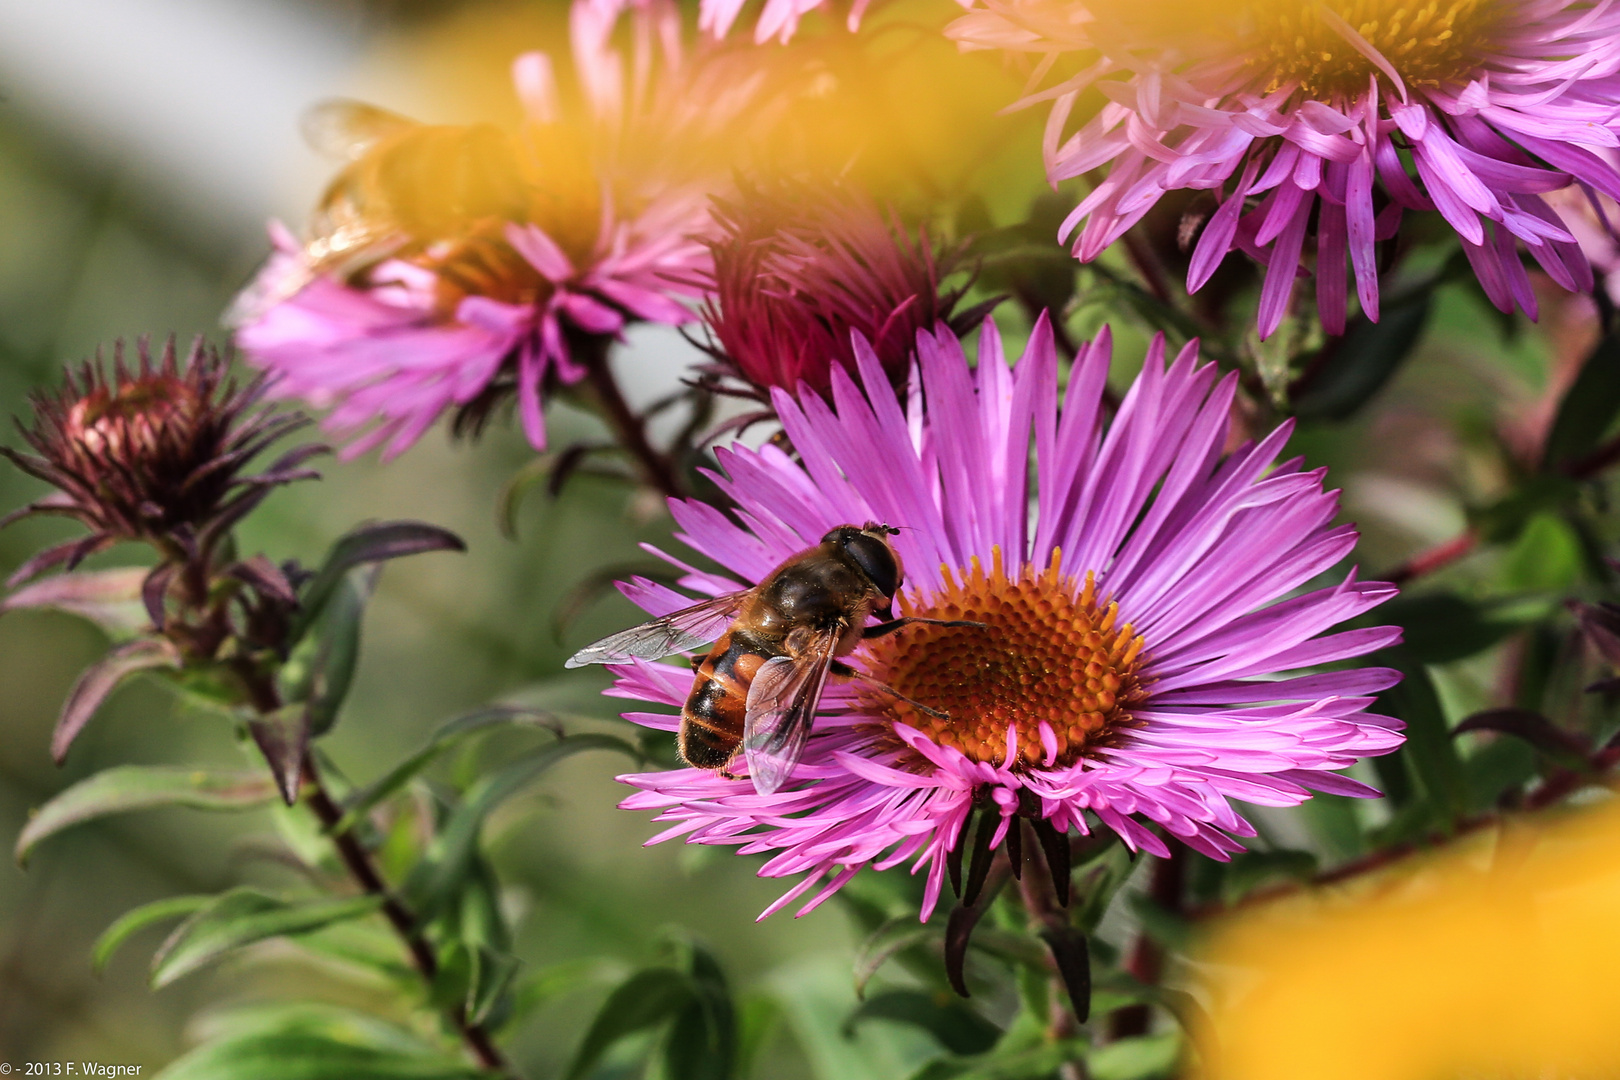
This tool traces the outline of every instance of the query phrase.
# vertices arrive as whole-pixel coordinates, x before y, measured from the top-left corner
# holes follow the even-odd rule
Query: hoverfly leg
[[[940,720],[950,720],[949,714],[928,706],[901,693],[882,681],[855,669],[839,661],[834,661],[830,669],[832,674],[860,681],[876,689],[912,706],[927,715]],[[969,625],[983,625],[974,623]]]
[[[987,624],[969,620],[942,620],[918,617],[903,617],[893,619],[865,628],[863,632],[864,640],[881,637],[910,625],[932,625],[946,627],[986,628]]]

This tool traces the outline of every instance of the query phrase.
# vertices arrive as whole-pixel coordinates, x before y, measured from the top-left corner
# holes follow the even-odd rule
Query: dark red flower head
[[[716,238],[709,242],[713,257],[711,297],[703,314],[715,345],[740,376],[756,386],[795,389],[801,381],[819,392],[829,388],[833,363],[853,369],[852,331],[865,337],[894,381],[904,378],[918,331],[950,320],[961,290],[941,295],[941,279],[951,271],[952,258],[937,259],[924,229],[914,238],[868,196],[836,186],[778,181],[767,187],[746,187],[735,200],[715,200]]]
[[[228,377],[228,361],[199,338],[182,364],[170,339],[156,364],[145,339],[139,343],[134,368],[126,363],[122,341],[115,344],[110,376],[101,356],[67,372],[58,392],[33,395],[34,427],[18,426],[34,455],[0,446],[1,453],[25,471],[57,488],[55,492],[0,521],[0,525],[37,513],[67,515],[85,523],[92,535],[50,548],[28,561],[11,580],[13,585],[57,564],[73,564],[120,540],[147,540],[171,559],[191,559],[207,552],[275,486],[315,475],[297,466],[326,447],[305,445],[284,456],[260,474],[242,475],[249,462],[276,440],[308,422],[301,415],[255,407],[264,386],[262,377],[240,387]]]

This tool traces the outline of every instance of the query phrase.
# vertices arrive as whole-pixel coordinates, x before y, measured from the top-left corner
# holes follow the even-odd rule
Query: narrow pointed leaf
[[[175,563],[166,563],[155,568],[143,579],[140,589],[140,598],[146,614],[154,628],[160,632],[164,630],[167,622],[167,610],[166,603],[168,588],[178,568]]]
[[[953,989],[963,998],[971,996],[965,980],[965,967],[967,954],[975,928],[1011,874],[1004,866],[989,875],[984,887],[974,904],[960,903],[950,912],[947,923],[944,951],[944,963],[948,981]]]
[[[294,648],[278,679],[284,701],[303,703],[309,738],[319,738],[331,729],[346,698],[359,658],[362,620],[376,584],[376,567],[352,571],[340,582],[310,630]]]
[[[486,1021],[508,991],[519,968],[519,961],[513,956],[481,947],[472,953],[474,962],[465,1005],[465,1013],[470,1023],[480,1024]]]
[[[889,920],[875,930],[861,945],[854,962],[854,984],[857,998],[864,998],[867,984],[879,969],[898,953],[941,937],[940,928],[919,924],[914,916],[902,915]]]
[[[990,846],[999,823],[999,815],[991,811],[981,811],[975,832],[963,897],[963,903],[970,906],[975,903],[989,872],[994,856]]]
[[[417,914],[427,917],[438,910],[466,878],[477,850],[477,842],[484,820],[495,808],[518,793],[559,762],[578,753],[593,750],[613,750],[638,758],[637,749],[622,739],[602,734],[587,733],[560,739],[479,780],[449,818],[405,883],[404,892]]]
[[[1376,324],[1359,315],[1344,337],[1325,346],[1332,354],[1307,361],[1309,384],[1295,389],[1294,413],[1304,420],[1344,420],[1353,415],[1387,384],[1420,339],[1430,313],[1432,293],[1426,290],[1406,300],[1386,305]]]
[[[1039,842],[1054,889],[1058,904],[1066,909],[1069,905],[1071,892],[1071,852],[1068,836],[1058,832],[1048,819],[1040,818],[1031,823]],[[1008,833],[1020,831],[1017,827]]]
[[[281,567],[262,554],[260,554],[234,564],[229,571],[230,575],[253,587],[259,593],[290,605],[297,603],[297,593]]]
[[[1091,976],[1088,941],[1085,935],[1071,926],[1058,925],[1043,927],[1039,935],[1047,945],[1069,997],[1077,1020],[1082,1023],[1089,1019],[1091,999]]]
[[[696,943],[688,945],[686,963],[694,999],[677,1013],[664,1044],[663,1071],[668,1080],[732,1080],[737,1054],[737,1019],[728,984],[717,959]]]
[[[576,1080],[587,1075],[606,1052],[623,1039],[652,1027],[672,1017],[695,999],[692,980],[686,973],[670,968],[649,968],[636,973],[612,992],[592,1022],[564,1075],[565,1080]]]
[[[308,716],[302,703],[294,703],[270,714],[261,715],[248,723],[249,732],[269,765],[285,804],[292,807],[297,801],[301,787],[309,736]]]
[[[93,775],[58,794],[35,813],[16,841],[15,856],[21,864],[39,842],[69,827],[109,815],[161,806],[177,806],[213,810],[238,810],[261,806],[275,797],[276,790],[270,779],[258,773],[214,771],[176,767],[116,766]]]
[[[62,574],[26,585],[0,602],[0,612],[29,609],[53,609],[76,615],[93,622],[115,639],[128,637],[146,627],[147,618],[141,602],[141,585],[148,572],[145,568],[134,567],[99,571],[82,571]]]
[[[158,922],[190,915],[214,901],[215,896],[203,894],[171,897],[151,902],[127,912],[107,928],[94,944],[92,952],[92,969],[98,976],[102,973],[113,956],[126,940],[139,931]]]
[[[961,1055],[981,1054],[994,1046],[1001,1036],[1001,1029],[961,1001],[918,990],[890,990],[873,996],[859,1005],[844,1023],[843,1030],[846,1037],[852,1037],[860,1024],[873,1019],[881,1019],[917,1027],[929,1033],[949,1052]]]
[[[550,713],[518,707],[494,706],[464,715],[444,724],[425,745],[403,760],[387,773],[346,801],[344,818],[328,831],[336,835],[351,828],[381,802],[397,793],[437,759],[440,754],[462,738],[499,725],[529,725],[546,728],[561,736],[562,726]]]
[[[446,529],[419,522],[401,521],[380,523],[360,527],[337,541],[320,569],[304,589],[301,597],[302,611],[293,628],[292,640],[299,639],[320,613],[348,572],[355,567],[431,551],[444,550],[465,551],[465,542]]]
[[[187,919],[165,942],[154,959],[150,982],[159,989],[209,964],[229,952],[269,938],[312,932],[334,923],[362,917],[379,909],[383,898],[375,896],[296,902],[288,902],[252,889],[239,888],[223,894]]]
[[[179,654],[172,644],[162,639],[140,638],[117,647],[83,673],[68,695],[52,738],[52,756],[58,765],[63,762],[73,742],[113,690],[126,678],[141,671],[162,668],[178,669],[181,665]]]
[[[165,1068],[155,1080],[477,1080],[493,1076],[424,1043],[411,1033],[362,1014],[328,1007],[305,1006],[279,1009],[262,1018],[208,1020],[206,1027],[224,1029]]]
[[[1527,709],[1497,708],[1482,711],[1469,716],[1452,729],[1452,736],[1475,731],[1489,731],[1513,736],[1528,743],[1557,765],[1576,771],[1591,769],[1590,758],[1592,748],[1588,739],[1576,733],[1559,727],[1544,715]]]
[[[1576,461],[1594,450],[1620,414],[1620,337],[1609,335],[1600,341],[1584,362],[1580,372],[1563,396],[1546,440],[1542,464],[1544,469],[1553,470]]]

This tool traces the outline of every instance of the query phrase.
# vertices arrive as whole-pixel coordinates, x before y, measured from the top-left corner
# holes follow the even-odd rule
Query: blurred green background
[[[0,407],[23,414],[28,390],[55,381],[60,365],[119,337],[221,334],[218,316],[267,251],[261,224],[271,214],[297,221],[315,198],[325,165],[297,143],[299,111],[324,95],[354,94],[421,115],[461,107],[432,97],[416,66],[440,31],[459,39],[558,26],[566,5],[288,0],[2,0],[0,33]],[[576,646],[633,619],[632,607],[613,594],[560,630],[558,605],[601,567],[646,562],[637,541],[667,543],[668,523],[621,486],[582,476],[555,501],[535,493],[523,503],[516,542],[500,536],[494,514],[500,488],[532,455],[516,430],[497,424],[481,443],[453,445],[437,431],[388,467],[371,458],[325,464],[326,480],[279,492],[242,532],[243,548],[311,561],[357,520],[415,517],[449,527],[469,541],[467,555],[435,554],[389,566],[368,619],[360,680],[328,753],[352,779],[367,781],[415,746],[438,721],[493,699],[554,703],[613,722],[599,673],[560,683],[561,662]],[[583,755],[550,774],[538,797],[494,824],[490,847],[526,916],[519,953],[532,968],[583,959],[584,982],[509,1037],[514,1058],[534,1075],[554,1075],[614,979],[654,955],[673,926],[713,947],[744,997],[775,1001],[781,1015],[754,1076],[898,1077],[927,1055],[920,1034],[878,1023],[845,1040],[837,1026],[854,1002],[848,969],[859,931],[836,903],[804,919],[753,920],[783,887],[754,877],[758,862],[715,849],[639,846],[655,829],[643,815],[615,811],[617,762]],[[119,913],[151,899],[286,875],[264,843],[270,814],[216,815],[169,810],[106,819],[51,840],[25,869],[0,864],[0,1062],[90,1060],[159,1066],[183,1051],[190,1016],[224,1000],[338,992],[307,962],[212,970],[154,994],[144,984],[146,948],[128,947],[100,979],[90,974],[89,945]],[[1512,433],[1530,444],[1591,336],[1587,316],[1556,307],[1540,329],[1505,327],[1468,285],[1447,286],[1413,361],[1350,425],[1306,427],[1295,445],[1345,490],[1345,515],[1363,525],[1362,567],[1373,573],[1460,532],[1467,507],[1489,503],[1513,484]],[[49,762],[49,730],[72,679],[104,646],[95,631],[63,615],[22,613],[0,619],[0,836],[14,837],[32,808],[77,779],[118,762],[241,762],[229,725],[143,683],[122,691],[57,770]],[[1473,596],[1561,594],[1579,572],[1567,524],[1552,517],[1511,547],[1462,562],[1439,581]],[[1437,671],[1448,715],[1465,715],[1496,695],[1494,652]],[[676,337],[652,334],[635,339],[630,380],[645,401],[691,356]],[[1076,310],[1071,329],[1087,334],[1108,316],[1119,330],[1119,386],[1136,366],[1146,334],[1104,296]],[[8,571],[68,528],[32,520],[0,533],[0,568]],[[1023,206],[1041,187],[1032,156],[996,178],[992,206]],[[1317,843],[1287,815],[1260,813],[1261,824],[1292,847]],[[0,508],[37,495],[36,484],[0,469]],[[556,446],[589,429],[590,418],[557,410],[551,421]],[[1309,814],[1349,813],[1339,800],[1321,797]],[[1371,821],[1383,812],[1375,803],[1353,811]]]

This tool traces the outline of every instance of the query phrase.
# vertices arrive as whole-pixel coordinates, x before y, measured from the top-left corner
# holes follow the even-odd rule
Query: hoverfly
[[[828,675],[859,679],[934,716],[945,716],[839,661],[863,641],[915,624],[982,627],[983,623],[894,617],[891,603],[904,577],[899,558],[887,538],[899,530],[872,522],[862,528],[846,524],[830,530],[818,545],[788,558],[752,589],[719,596],[610,636],[579,651],[565,665],[571,668],[593,663],[621,664],[637,658],[650,660],[712,642],[709,654],[696,664],[693,686],[681,713],[678,750],[687,764],[726,772],[740,750],[744,754],[755,789],[763,795],[776,791],[789,779],[807,741]],[[872,614],[883,621],[866,626]]]

